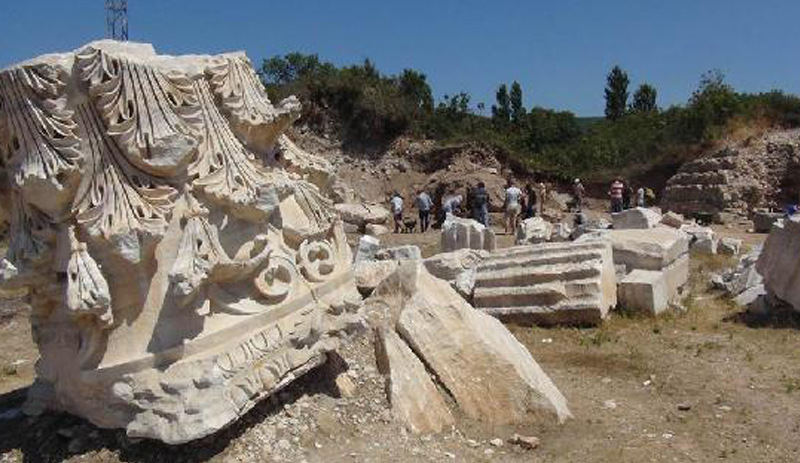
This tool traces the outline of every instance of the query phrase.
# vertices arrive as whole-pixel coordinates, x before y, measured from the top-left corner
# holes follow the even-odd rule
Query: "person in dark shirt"
[[[489,202],[488,193],[483,182],[479,182],[476,188],[472,192],[471,196],[472,204],[471,202],[473,217],[474,219],[485,226],[488,226],[488,210]]]
[[[524,218],[531,218],[536,215],[537,201],[537,197],[536,192],[533,186],[529,182],[525,187],[525,199]]]

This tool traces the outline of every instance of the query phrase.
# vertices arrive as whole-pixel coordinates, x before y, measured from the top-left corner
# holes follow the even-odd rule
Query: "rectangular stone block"
[[[618,295],[619,303],[624,307],[631,310],[641,311],[656,315],[664,311],[668,307],[669,301],[667,284],[664,272],[643,270],[635,270],[630,273],[619,283],[618,290]]]

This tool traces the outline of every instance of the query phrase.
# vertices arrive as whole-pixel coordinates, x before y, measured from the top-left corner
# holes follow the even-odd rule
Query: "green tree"
[[[492,117],[494,121],[501,123],[507,123],[509,120],[511,115],[510,102],[507,86],[505,84],[501,84],[496,93],[496,100],[497,104],[492,106]]]
[[[614,66],[607,76],[607,82],[605,90],[605,97],[606,101],[605,114],[606,118],[613,121],[620,119],[625,113],[627,107],[629,79],[627,73],[618,66]]]
[[[643,83],[637,89],[633,96],[633,102],[631,108],[632,112],[643,113],[648,113],[657,111],[658,109],[656,101],[657,97],[657,91],[651,84]]]
[[[517,81],[514,81],[511,86],[509,95],[510,105],[510,115],[511,121],[516,125],[520,125],[524,118],[526,111],[523,105],[522,98],[523,98],[521,86]]]
[[[412,105],[416,112],[430,113],[433,109],[433,100],[431,88],[427,82],[425,74],[411,69],[405,69],[398,79],[398,88],[402,97]]]

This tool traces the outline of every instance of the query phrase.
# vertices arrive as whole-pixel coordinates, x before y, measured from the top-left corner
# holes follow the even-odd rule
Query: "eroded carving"
[[[332,205],[300,171],[288,171],[269,161],[278,139],[295,112],[296,99],[273,108],[244,55],[160,57],[147,45],[100,41],[72,53],[43,57],[0,73],[0,166],[8,172],[3,189],[12,205],[10,248],[0,264],[0,284],[30,289],[33,332],[41,357],[26,410],[34,413],[50,407],[79,414],[104,427],[125,427],[130,435],[178,443],[202,437],[234,421],[258,401],[324,360],[326,353],[337,346],[337,334],[359,323],[358,296],[349,267],[350,251]]]

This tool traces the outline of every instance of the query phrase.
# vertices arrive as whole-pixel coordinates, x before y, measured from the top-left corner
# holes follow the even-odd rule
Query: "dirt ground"
[[[411,436],[392,420],[383,391],[383,380],[376,371],[369,332],[349,341],[340,356],[280,394],[263,402],[237,423],[215,435],[187,445],[172,447],[153,442],[128,440],[121,430],[101,430],[82,420],[65,414],[48,414],[34,418],[24,417],[19,410],[25,389],[32,380],[36,354],[27,320],[27,308],[18,295],[4,294],[0,306],[0,462],[79,461],[127,462],[236,461],[351,462],[698,462],[720,461],[751,462],[800,462],[800,316],[787,312],[758,317],[708,289],[708,273],[733,264],[732,258],[693,256],[691,283],[683,312],[669,313],[658,318],[616,313],[598,329],[509,327],[517,338],[526,346],[567,398],[575,418],[563,424],[533,422],[513,427],[486,428],[461,418],[455,428],[439,435]],[[427,255],[437,251],[438,231],[424,234],[390,235],[382,238],[385,245],[419,244]],[[515,433],[541,438],[540,448],[528,451],[506,441]],[[759,244],[765,237],[719,226],[719,234],[744,237],[749,245]],[[352,392],[334,385],[331,378],[342,369],[352,386]],[[510,245],[511,236],[498,235],[500,246]]]

